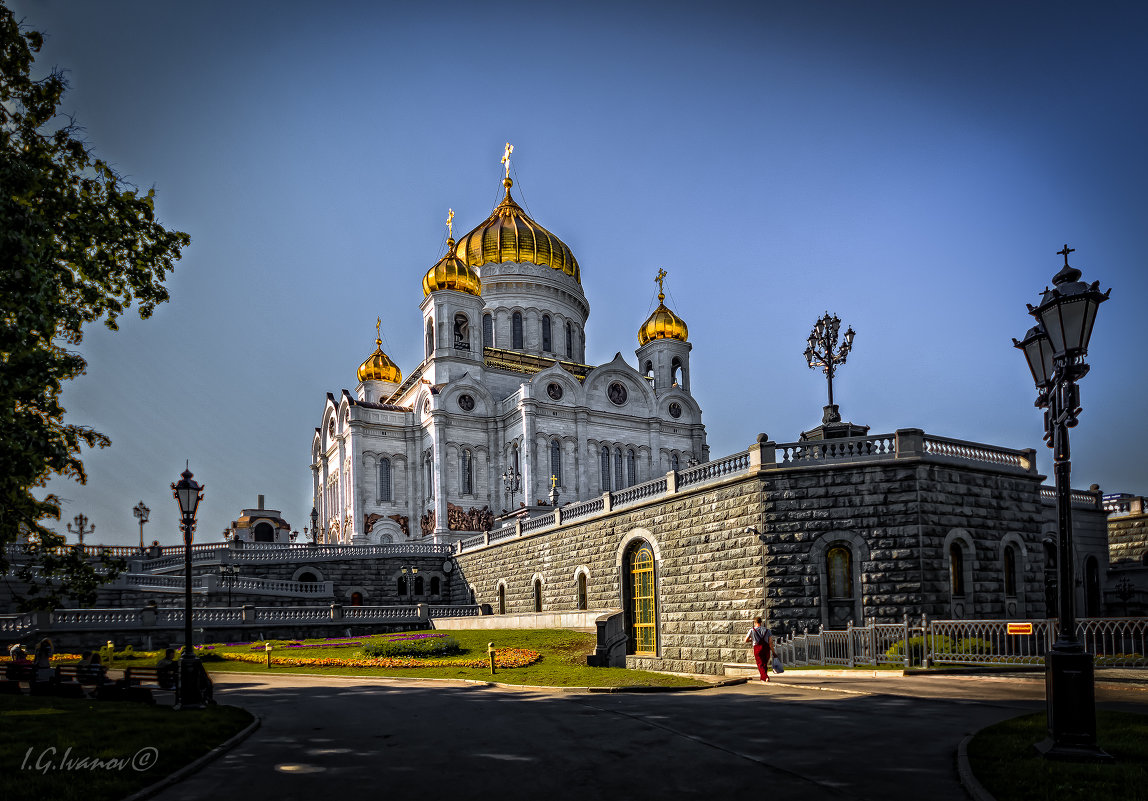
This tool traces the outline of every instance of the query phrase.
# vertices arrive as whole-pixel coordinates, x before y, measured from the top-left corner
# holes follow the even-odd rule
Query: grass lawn
[[[592,668],[585,665],[586,655],[594,650],[596,635],[560,629],[540,630],[469,630],[436,632],[450,635],[460,642],[463,653],[445,660],[487,660],[487,642],[494,642],[496,649],[513,648],[540,652],[543,658],[528,667],[502,668],[492,677],[488,668],[452,666],[393,668],[374,667],[292,666],[273,665],[272,671],[278,673],[294,673],[491,680],[511,684],[568,687],[675,686],[703,686],[705,682],[681,676],[619,668]],[[274,641],[272,657],[334,658],[341,659],[361,658],[359,647],[338,647],[286,648]],[[266,672],[264,665],[233,661],[204,661],[210,672]],[[248,645],[228,646],[218,644],[205,652],[219,654],[229,653],[263,654]],[[301,640],[304,645],[320,645],[322,640]],[[347,641],[366,642],[365,637],[350,637]],[[142,660],[129,663],[143,665],[149,663]]]
[[[0,695],[0,797],[7,799],[50,799],[56,801],[110,801],[120,799],[158,781],[238,733],[253,720],[251,714],[239,708],[219,705],[202,710],[175,711],[169,707],[126,702]],[[96,760],[123,760],[97,767],[91,764]]]
[[[1115,758],[1115,764],[1099,765],[1047,761],[1037,753],[1033,745],[1047,737],[1045,712],[1041,712],[1004,721],[978,733],[969,744],[968,754],[971,768],[978,781],[999,801],[1098,801],[1102,800],[1143,801],[1148,798],[1148,716],[1122,712],[1097,710],[1098,745]]]

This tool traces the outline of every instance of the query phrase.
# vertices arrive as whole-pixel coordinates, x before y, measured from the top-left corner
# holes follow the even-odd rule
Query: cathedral
[[[423,360],[405,376],[376,338],[376,348],[358,368],[356,390],[327,395],[321,423],[313,435],[312,458],[318,542],[348,544],[427,542],[448,543],[492,528],[496,519],[541,513],[554,507],[622,489],[709,459],[701,410],[690,390],[688,325],[664,304],[664,271],[658,271],[659,305],[637,331],[637,368],[619,354],[605,365],[586,365],[586,324],[590,310],[578,262],[568,246],[525,213],[512,197],[508,145],[503,159],[505,196],[485,221],[458,239],[448,236],[446,252],[422,277]]]

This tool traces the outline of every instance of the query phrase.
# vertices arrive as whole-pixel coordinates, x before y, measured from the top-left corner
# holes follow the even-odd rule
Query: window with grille
[[[565,327],[565,353],[568,358],[573,358],[573,334],[571,322],[566,322]]]
[[[656,614],[655,591],[655,566],[652,549],[647,543],[642,542],[632,549],[628,562],[629,582],[629,591],[627,601],[629,605],[630,637],[631,654],[639,655],[656,655]]]
[[[637,482],[636,467],[636,457],[634,449],[628,449],[626,456],[627,484],[629,486],[634,486]]]
[[[491,314],[485,314],[483,317],[483,347],[494,347],[493,320]]]
[[[542,316],[542,350],[545,352],[552,352],[552,330],[551,319],[549,315]]]
[[[601,488],[603,492],[607,492],[611,490],[610,473],[610,453],[608,448],[603,446],[600,453],[600,478]]]
[[[521,313],[515,312],[512,317],[512,349],[523,349],[523,322]]]
[[[553,439],[550,445],[550,460],[551,476],[555,478],[558,486],[562,486],[561,455],[561,447],[558,439]]]
[[[387,458],[380,458],[378,465],[378,500],[380,503],[385,502],[391,502],[393,499],[392,492],[391,469],[391,461]]]

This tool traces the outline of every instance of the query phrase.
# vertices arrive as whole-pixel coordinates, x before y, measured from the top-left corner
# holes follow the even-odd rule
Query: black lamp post
[[[852,347],[855,333],[850,326],[844,334],[843,341],[839,344],[839,318],[826,312],[824,316],[817,321],[808,338],[804,354],[810,369],[822,368],[828,380],[828,405],[824,407],[823,424],[841,423],[841,418],[833,397],[833,379],[838,366],[845,364]]]
[[[138,519],[140,528],[140,552],[144,553],[144,524],[148,522],[150,510],[142,500],[133,509],[134,516]]]
[[[1068,265],[1068,254],[1075,251],[1066,245],[1058,254],[1064,256],[1064,267],[1053,277],[1053,287],[1045,290],[1038,307],[1028,306],[1029,313],[1038,321],[1021,342],[1013,341],[1024,353],[1038,391],[1036,407],[1045,409],[1045,441],[1053,451],[1058,523],[1057,561],[1058,569],[1058,636],[1046,658],[1046,704],[1049,739],[1038,746],[1047,758],[1092,761],[1112,759],[1096,745],[1095,704],[1092,655],[1087,653],[1076,632],[1069,437],[1068,429],[1075,426],[1080,412],[1077,381],[1086,375],[1090,366],[1084,361],[1099,304],[1108,298],[1110,290],[1101,293],[1098,281],[1089,285],[1079,280],[1082,272]]]
[[[311,545],[313,546],[317,545],[318,527],[318,519],[319,515],[316,507],[314,505],[310,513],[311,527]]]
[[[192,571],[191,548],[197,508],[202,496],[203,487],[195,482],[189,469],[185,469],[179,482],[171,485],[174,497],[179,503],[185,546],[185,647],[180,663],[180,679],[177,690],[177,707],[182,708],[200,708],[205,705],[201,686],[202,665],[194,653],[192,605]]]

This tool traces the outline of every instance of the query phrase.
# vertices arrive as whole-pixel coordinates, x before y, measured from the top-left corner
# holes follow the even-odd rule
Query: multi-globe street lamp
[[[144,543],[144,524],[148,522],[150,510],[142,500],[133,509],[133,513],[139,522],[140,530],[140,550],[142,554],[145,548]]]
[[[69,532],[77,535],[80,547],[82,548],[85,536],[94,532],[95,527],[94,523],[88,526],[89,518],[81,513],[74,517],[75,528],[74,530],[71,523],[65,524]]]
[[[1093,663],[1078,636],[1075,612],[1074,548],[1072,544],[1071,467],[1068,429],[1076,426],[1080,412],[1078,381],[1088,373],[1089,365],[1084,361],[1099,305],[1107,299],[1111,290],[1102,292],[1097,281],[1089,285],[1081,281],[1081,272],[1069,265],[1068,254],[1075,251],[1066,245],[1058,254],[1064,257],[1064,267],[1052,278],[1053,288],[1046,288],[1037,306],[1028,305],[1028,312],[1038,321],[1015,346],[1023,351],[1039,395],[1034,405],[1044,410],[1045,441],[1053,451],[1057,506],[1058,636],[1046,657],[1046,705],[1049,739],[1039,746],[1048,759],[1106,760],[1111,758],[1097,746]]]
[[[203,669],[202,665],[194,653],[192,605],[192,571],[191,548],[197,508],[201,500],[204,487],[195,482],[190,469],[185,469],[179,482],[171,484],[173,495],[179,505],[184,538],[185,618],[185,647],[180,663],[180,678],[177,690],[177,706],[182,709],[204,707],[204,697],[201,685]]]

